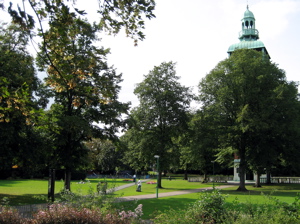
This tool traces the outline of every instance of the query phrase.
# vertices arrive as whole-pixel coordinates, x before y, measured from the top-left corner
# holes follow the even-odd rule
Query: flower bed
[[[156,184],[158,182],[151,181],[149,182],[145,183],[147,184]]]

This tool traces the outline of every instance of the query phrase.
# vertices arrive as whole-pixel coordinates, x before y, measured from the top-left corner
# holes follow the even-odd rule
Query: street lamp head
[[[153,155],[155,156],[153,157],[158,159],[160,156],[158,155]]]

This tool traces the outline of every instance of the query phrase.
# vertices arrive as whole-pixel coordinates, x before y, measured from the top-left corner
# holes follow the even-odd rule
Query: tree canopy
[[[98,4],[98,8],[94,9],[98,16],[95,22],[99,29],[114,35],[120,32],[120,30],[124,30],[127,36],[128,36],[134,40],[135,44],[137,44],[138,40],[143,40],[145,36],[142,31],[145,27],[145,19],[151,19],[155,17],[153,13],[155,6],[155,0],[121,0],[117,1],[113,0],[95,0]],[[84,8],[80,8],[78,5],[83,0],[59,0],[61,1],[53,0],[40,0],[36,1],[32,0],[25,0],[22,5],[14,5],[14,2],[10,2],[9,7],[2,3],[0,6],[7,7],[10,14],[14,22],[20,24],[25,30],[33,30],[37,23],[41,32],[43,32],[44,26],[42,22],[46,20],[51,23],[53,16],[59,11],[68,17],[79,16],[86,19],[88,15]],[[32,10],[28,10],[29,7]]]
[[[40,83],[36,75],[33,58],[26,49],[28,39],[26,33],[20,29],[18,25],[11,25],[1,23],[0,32],[0,139],[1,151],[0,160],[2,165],[0,169],[10,170],[12,166],[17,164],[20,168],[25,162],[24,154],[27,153],[27,161],[38,155],[35,142],[36,141],[32,139],[34,135],[33,127],[36,123],[39,115],[41,106],[45,106],[45,104],[40,102],[35,96],[39,95],[38,90]],[[36,148],[30,153],[30,147]]]
[[[51,136],[53,144],[51,155],[56,162],[50,165],[66,169],[65,188],[70,190],[70,181],[71,171],[83,165],[88,151],[83,143],[94,138],[103,138],[115,139],[118,128],[124,126],[124,122],[121,117],[123,113],[127,113],[129,103],[122,103],[118,101],[118,94],[120,90],[121,74],[117,74],[114,68],[109,66],[105,58],[110,50],[99,46],[100,39],[96,36],[103,31],[114,35],[124,30],[127,36],[133,39],[135,44],[146,37],[143,33],[145,19],[150,19],[155,17],[153,13],[155,6],[154,0],[123,0],[119,1],[109,0],[96,0],[98,8],[94,9],[98,14],[98,18],[92,23],[87,19],[91,19],[84,8],[79,7],[79,1],[58,0],[41,0],[37,1],[25,0],[22,5],[15,5],[15,2],[10,2],[9,6],[1,3],[1,7],[7,8],[13,22],[19,25],[32,40],[40,40],[33,37],[37,34],[41,40],[37,60],[39,69],[48,73],[44,83],[50,90],[50,96],[54,98],[54,102],[48,114],[49,127],[43,126],[44,132]]]
[[[157,66],[146,75],[144,81],[136,85],[135,92],[140,101],[140,105],[131,111],[131,126],[127,135],[132,136],[129,138],[132,142],[128,152],[141,162],[144,163],[143,167],[146,168],[150,167],[155,162],[154,155],[158,155],[161,169],[159,170],[160,176],[162,170],[167,170],[174,165],[178,166],[179,162],[179,155],[178,148],[172,139],[179,135],[181,130],[187,126],[188,117],[187,113],[192,97],[189,88],[182,86],[178,81],[179,77],[176,76],[175,63],[171,62],[163,62],[161,65]],[[161,178],[159,178],[159,185],[161,188]],[[132,151],[136,153],[135,156]]]
[[[262,168],[267,168],[275,164],[285,144],[282,138],[287,130],[293,129],[294,141],[300,136],[295,131],[293,121],[291,117],[297,118],[299,113],[296,108],[298,108],[297,90],[295,82],[287,82],[284,71],[278,68],[277,65],[268,60],[263,57],[262,53],[252,50],[244,49],[242,50],[236,50],[229,58],[222,61],[199,83],[200,100],[203,105],[202,109],[205,113],[209,113],[213,115],[215,119],[214,126],[219,129],[219,147],[225,149],[231,146],[235,153],[239,156],[240,162],[239,169],[240,183],[239,190],[245,190],[245,172],[247,167],[252,166],[253,171],[260,172]]]

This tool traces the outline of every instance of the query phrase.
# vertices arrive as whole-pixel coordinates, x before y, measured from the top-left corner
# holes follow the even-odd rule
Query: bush
[[[154,219],[155,223],[172,223],[177,224],[182,223],[186,224],[205,223],[222,223],[226,216],[226,211],[224,208],[225,197],[221,195],[218,189],[214,189],[212,192],[208,192],[208,191],[200,193],[199,200],[192,204],[184,211],[180,211],[180,212],[173,210],[168,211],[168,213],[161,213]]]
[[[141,223],[140,217],[142,214],[142,205],[140,205],[133,211],[122,211],[112,210],[108,213],[103,212],[99,209],[76,208],[65,205],[59,204],[53,204],[49,209],[45,210],[41,210],[34,214],[32,219],[28,219],[22,218],[16,210],[9,209],[4,207],[0,213],[0,223],[3,224],[72,224],[76,223],[93,224],[122,224]]]
[[[194,221],[194,223],[221,223],[224,218],[226,214],[226,210],[224,208],[225,197],[221,195],[220,191],[216,189],[215,189],[211,192],[205,192],[201,193],[198,201],[191,205],[186,214],[186,218],[194,218],[190,221]]]
[[[29,223],[27,219],[21,217],[17,210],[4,206],[6,207],[0,207],[0,223],[3,224],[18,224]]]
[[[271,196],[266,196],[265,204],[254,204],[250,202],[242,203],[237,199],[232,202],[225,202],[225,198],[218,190],[214,189],[213,191],[200,193],[199,200],[192,204],[186,210],[176,211],[171,209],[166,213],[161,213],[156,216],[154,220],[155,223],[164,224],[164,223],[173,224],[193,224],[197,223],[206,224],[222,223],[235,224],[254,224],[252,223],[261,224],[300,224],[300,194],[296,197],[294,202],[290,204],[281,201]]]

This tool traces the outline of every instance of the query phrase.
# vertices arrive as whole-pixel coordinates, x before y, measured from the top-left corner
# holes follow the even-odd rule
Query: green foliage
[[[206,180],[206,174],[212,169],[212,165],[211,161],[215,160],[216,149],[218,148],[218,131],[213,124],[213,117],[208,114],[203,113],[203,111],[197,111],[197,112],[190,114],[190,120],[188,124],[189,128],[179,136],[178,140],[178,144],[180,148],[180,152],[181,156],[180,159],[182,167],[186,170],[188,169],[199,170],[204,174]]]
[[[22,30],[18,25],[9,25],[1,23],[0,26],[0,144],[3,150],[0,153],[1,170],[6,176],[2,175],[1,179],[11,176],[11,167],[16,164],[24,173],[28,174],[30,169],[33,173],[40,168],[31,161],[43,161],[40,144],[40,135],[35,131],[34,127],[38,121],[41,112],[40,108],[48,101],[44,98],[41,100],[34,96],[40,95],[41,99],[43,94],[39,93],[40,82],[36,76],[34,65],[33,58],[27,51],[28,34]],[[23,169],[29,164],[27,171]]]
[[[99,0],[93,0],[98,2],[99,8],[95,9],[99,16],[95,22],[101,30],[105,30],[114,35],[120,32],[123,28],[126,34],[126,35],[133,39],[136,45],[138,40],[143,40],[145,36],[142,31],[145,27],[145,19],[150,19],[156,17],[153,13],[155,6],[155,0],[122,0],[118,1],[112,0],[107,0],[103,1]],[[67,15],[65,16],[74,15],[79,16],[83,18],[87,18],[87,13],[81,8],[77,8],[76,1],[65,1],[47,0],[31,1],[29,0],[24,2],[29,4],[35,15],[33,15],[27,11],[25,7],[23,8],[19,6],[16,10],[12,2],[8,8],[8,11],[12,18],[13,22],[20,25],[27,30],[31,30],[35,28],[36,24],[41,25],[43,20],[51,21],[52,17],[59,9],[64,9],[61,13]],[[6,8],[6,5],[0,3],[0,7]],[[40,27],[41,31],[44,27]]]
[[[91,169],[93,170],[97,170],[103,172],[111,171],[114,172],[118,167],[122,167],[122,164],[121,159],[123,155],[122,151],[117,149],[117,148],[113,142],[109,140],[93,139],[90,141],[85,143],[85,144],[89,150],[89,160],[92,165],[91,164]]]
[[[242,49],[234,52],[229,58],[222,61],[199,83],[199,99],[203,105],[202,110],[205,115],[211,117],[211,124],[214,128],[213,132],[218,134],[218,149],[223,150],[231,149],[240,157],[240,176],[241,180],[239,190],[245,190],[244,174],[247,167],[259,173],[264,169],[270,170],[272,166],[277,165],[279,159],[285,159],[290,156],[292,151],[297,154],[296,145],[298,145],[299,131],[299,102],[297,96],[297,88],[294,82],[287,82],[284,71],[278,68],[277,65],[262,57],[261,53],[254,50]],[[219,157],[228,155],[226,153],[218,153]]]
[[[95,138],[105,138],[116,139],[115,133],[117,132],[118,128],[124,126],[122,119],[122,114],[127,112],[129,104],[118,102],[118,95],[120,88],[119,84],[122,80],[120,75],[117,74],[114,68],[108,66],[106,59],[109,50],[102,47],[97,47],[95,43],[98,39],[96,34],[100,30],[95,24],[91,24],[74,13],[72,13],[70,7],[61,2],[57,6],[51,5],[51,16],[49,22],[49,29],[39,31],[43,37],[43,41],[40,47],[40,53],[37,58],[39,69],[46,69],[48,76],[45,78],[46,84],[50,89],[55,102],[51,107],[51,111],[48,113],[49,119],[48,127],[46,133],[50,136],[53,143],[52,153],[52,158],[49,163],[53,168],[62,168],[66,169],[65,187],[70,190],[70,179],[71,171],[88,167],[88,150],[83,143]]]
[[[272,196],[267,196],[262,204],[255,204],[249,201],[245,202],[240,202],[237,198],[232,202],[225,202],[225,198],[218,190],[214,190],[211,192],[205,192],[200,194],[200,198],[186,209],[180,211],[171,209],[167,212],[161,213],[154,218],[154,223],[192,223],[190,224],[199,223],[229,223],[233,224],[256,223],[278,224],[285,223],[300,223],[299,218],[300,217],[299,196],[295,197],[295,202],[291,204],[281,202]]]
[[[142,206],[140,205],[133,211],[123,211],[111,210],[107,212],[103,211],[98,208],[93,209],[83,208],[77,208],[66,205],[58,204],[53,204],[46,210],[41,210],[34,214],[32,219],[26,219],[21,216],[17,211],[10,208],[1,208],[0,219],[0,223],[7,224],[49,224],[59,223],[70,224],[78,223],[93,224],[100,224],[104,223],[109,224],[113,224],[117,223],[121,224],[140,223],[140,217],[142,214]]]
[[[100,47],[96,47],[95,41],[99,41],[97,34],[103,30],[116,35],[123,27],[128,36],[134,39],[135,43],[144,38],[143,30],[145,17],[149,19],[155,17],[153,13],[155,5],[154,0],[98,1],[99,9],[96,11],[100,14],[98,20],[92,24],[88,22],[88,17],[85,11],[77,7],[76,1],[38,0],[40,1],[24,1],[23,8],[19,4],[16,10],[12,2],[7,9],[14,22],[22,27],[30,37],[34,38],[34,28],[43,41],[39,44],[40,50],[37,60],[39,68],[47,71],[46,85],[52,92],[48,95],[54,98],[55,103],[39,128],[46,137],[48,145],[44,145],[43,150],[47,155],[44,163],[53,168],[66,168],[66,188],[70,189],[70,179],[71,171],[88,166],[87,148],[82,143],[95,138],[105,138],[116,139],[115,133],[124,125],[121,116],[128,111],[129,104],[118,102],[118,94],[120,90],[121,75],[116,74],[115,69],[107,65],[106,57],[110,50]],[[28,3],[34,15],[25,10]],[[47,26],[41,21],[48,21]],[[3,89],[3,93],[7,93],[7,89]]]
[[[211,192],[204,192],[200,194],[199,200],[196,202],[187,210],[186,217],[193,217],[194,220],[200,221],[204,223],[218,223],[222,221],[227,214],[226,215],[226,211],[224,208],[225,197],[221,194],[219,190],[215,189]]]
[[[118,33],[123,26],[125,29],[126,35],[134,39],[136,45],[138,39],[142,41],[145,37],[141,30],[144,29],[144,24],[143,13],[146,18],[150,19],[155,17],[153,11],[155,8],[155,0],[133,0],[127,1],[123,0],[119,1],[107,0],[109,1],[103,1],[100,7],[99,13],[102,17],[99,24],[101,29],[107,30],[111,33],[114,34]],[[112,16],[112,14],[120,15],[118,17]]]
[[[229,223],[237,223],[235,224],[244,223],[265,223],[270,224],[274,223],[278,224],[283,223],[299,223],[300,212],[299,201],[299,195],[296,196],[293,203],[290,204],[285,202],[279,201],[276,197],[269,195],[264,195],[264,202],[261,204],[256,204],[252,202],[248,201],[243,203],[237,199],[230,203],[226,203],[225,207],[228,212],[228,217],[227,219]]]
[[[199,200],[189,206],[184,210],[175,212],[174,210],[170,212],[165,212],[158,215],[154,218],[155,223],[213,223],[223,223],[223,221],[226,216],[226,211],[224,207],[225,201],[225,197],[221,195],[220,190],[215,189],[211,192],[202,192],[199,196]]]
[[[136,85],[135,92],[140,101],[140,105],[132,110],[129,121],[129,129],[122,139],[128,150],[126,150],[124,160],[135,169],[147,169],[152,166],[154,159],[154,155],[159,155],[159,166],[160,164],[159,176],[161,176],[161,171],[169,169],[178,166],[178,159],[179,155],[178,148],[173,139],[177,137],[183,131],[187,128],[187,123],[188,119],[187,112],[192,99],[192,95],[189,88],[183,86],[178,82],[179,78],[176,74],[175,63],[171,62],[163,62],[161,65],[157,66],[146,75],[144,81]],[[159,185],[161,188],[161,177],[159,177]]]

